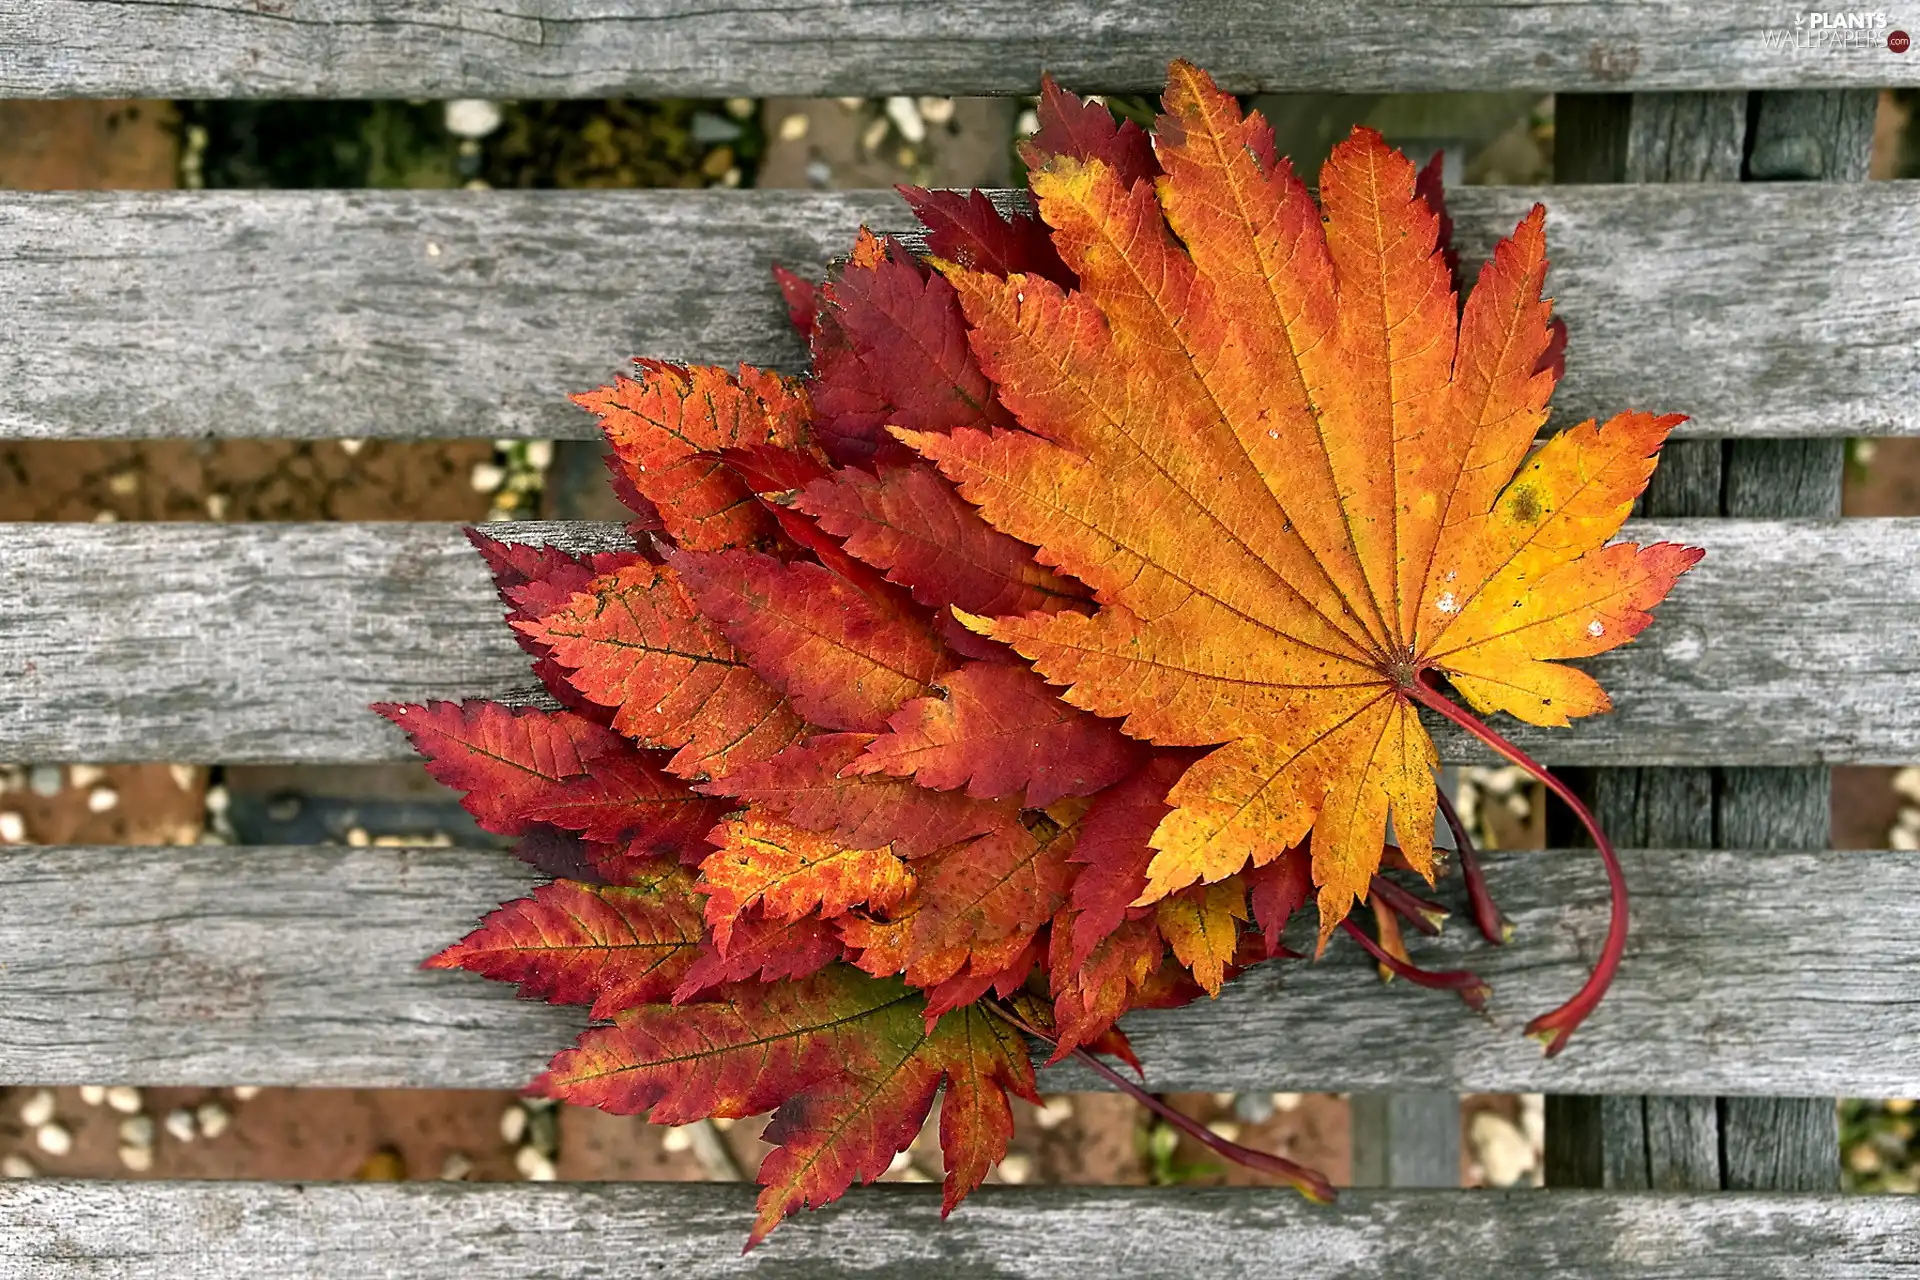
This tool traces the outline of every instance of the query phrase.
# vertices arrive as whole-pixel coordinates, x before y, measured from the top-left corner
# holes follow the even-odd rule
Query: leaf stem
[[[1561,1052],[1573,1033],[1604,997],[1624,953],[1628,929],[1628,892],[1623,871],[1612,846],[1589,809],[1569,787],[1487,725],[1440,693],[1431,682],[1431,672],[1424,672],[1405,689],[1410,696],[1461,727],[1503,757],[1540,781],[1571,808],[1596,844],[1606,870],[1611,897],[1609,927],[1599,960],[1583,985],[1567,1003],[1527,1023],[1526,1034],[1542,1041],[1547,1057]]]
[[[1456,841],[1456,851],[1468,891],[1471,911],[1476,924],[1486,941],[1495,946],[1505,945],[1513,937],[1514,927],[1497,906],[1488,889],[1475,847],[1451,799],[1443,788],[1436,787],[1439,808]]]
[[[1450,913],[1439,904],[1419,896],[1378,874],[1371,881],[1370,891],[1385,905],[1390,908],[1422,934],[1435,937],[1441,933],[1443,923]]]
[[[1492,990],[1485,981],[1469,970],[1433,971],[1421,969],[1395,956],[1348,918],[1341,921],[1339,927],[1359,942],[1379,964],[1414,984],[1430,989],[1455,991],[1473,1010],[1482,1011]]]
[[[1069,1055],[1090,1068],[1113,1086],[1217,1154],[1249,1168],[1280,1177],[1311,1201],[1322,1204],[1332,1203],[1337,1195],[1331,1183],[1319,1172],[1278,1156],[1227,1140],[1129,1080],[1080,1047],[1074,1047]],[[989,1000],[984,1006],[1020,1031],[1058,1049],[1057,1040],[1031,1025],[1009,1010]]]

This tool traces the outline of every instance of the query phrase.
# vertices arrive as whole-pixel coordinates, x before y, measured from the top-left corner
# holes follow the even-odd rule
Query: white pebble
[[[1535,1158],[1533,1147],[1517,1127],[1503,1117],[1491,1112],[1480,1112],[1475,1114],[1469,1128],[1470,1144],[1489,1184],[1496,1187],[1508,1187],[1520,1181],[1533,1169]]]
[[[0,842],[11,843],[18,843],[25,839],[26,830],[23,817],[17,811],[0,812]]]
[[[686,1126],[671,1126],[662,1133],[662,1145],[664,1150],[670,1153],[678,1153],[688,1151],[692,1145],[691,1135]]]
[[[951,121],[955,112],[955,104],[951,98],[921,97],[916,102],[919,113],[923,120],[932,125],[945,125]]]
[[[745,97],[736,97],[725,100],[725,108],[727,113],[737,119],[746,119],[753,115],[757,104],[754,99]]]
[[[197,781],[196,770],[191,766],[179,764],[172,764],[168,766],[171,778],[179,790],[188,791],[192,789]]]
[[[1889,834],[1889,843],[1891,848],[1898,851],[1913,851],[1920,850],[1920,834],[1904,827],[1896,827]]]
[[[208,788],[205,797],[205,807],[210,814],[219,815],[226,813],[230,806],[230,794],[223,785],[213,785]]]
[[[100,510],[93,516],[93,522],[104,524],[118,522],[119,517],[116,512],[109,510]]]
[[[465,1180],[472,1173],[474,1166],[473,1161],[464,1153],[456,1151],[447,1154],[443,1161],[439,1175],[440,1180],[454,1181]]]
[[[259,1086],[244,1085],[236,1086],[232,1089],[233,1096],[240,1101],[247,1101],[256,1097],[262,1091]]]
[[[1039,131],[1039,124],[1036,111],[1028,110],[1019,115],[1016,125],[1016,135],[1022,137],[1030,137]]]
[[[45,798],[50,798],[59,794],[64,786],[64,774],[58,765],[39,765],[33,767],[29,775],[29,786],[35,794]]]
[[[507,1107],[501,1114],[499,1122],[499,1131],[503,1142],[509,1145],[516,1145],[520,1143],[526,1132],[528,1125],[528,1117],[526,1111],[518,1103]]]
[[[532,1181],[554,1181],[557,1176],[557,1169],[553,1160],[533,1147],[527,1146],[518,1149],[515,1154],[515,1166],[525,1179]]]
[[[154,1143],[156,1132],[155,1123],[151,1116],[140,1114],[126,1117],[119,1122],[118,1135],[121,1145],[129,1147],[151,1147]]]
[[[119,800],[118,792],[113,788],[106,786],[96,786],[88,794],[88,809],[95,814],[108,812],[117,807]]]
[[[536,470],[545,471],[551,466],[554,447],[552,440],[536,439],[528,442],[525,451],[527,465]]]
[[[69,784],[76,789],[82,789],[90,787],[104,779],[105,770],[96,765],[77,764],[69,766],[67,774]]]
[[[797,112],[788,115],[779,124],[777,133],[780,140],[790,142],[802,140],[808,135],[810,124],[809,117],[802,113]]]
[[[22,1105],[19,1112],[22,1123],[30,1128],[44,1124],[53,1119],[56,1107],[55,1095],[48,1089],[39,1089],[30,1095]]]
[[[446,129],[457,137],[476,139],[485,137],[498,128],[502,121],[502,113],[498,103],[481,99],[459,99],[446,102],[444,109],[444,120]]]
[[[1071,1099],[1065,1096],[1055,1096],[1050,1098],[1035,1112],[1035,1123],[1043,1130],[1052,1130],[1073,1117],[1074,1109]]]
[[[889,123],[884,119],[875,119],[864,130],[861,139],[861,146],[863,151],[870,154],[876,151],[886,137]]]
[[[364,446],[366,440],[359,438],[342,438],[338,442],[341,449],[350,457],[358,454]]]
[[[99,1106],[104,1103],[107,1092],[105,1086],[93,1085],[81,1085],[78,1090],[81,1101],[87,1106]]]
[[[370,834],[362,827],[355,826],[347,831],[347,842],[351,847],[362,848],[370,846]]]
[[[229,1126],[231,1118],[225,1107],[216,1101],[211,1101],[201,1103],[196,1109],[195,1116],[200,1133],[209,1140],[217,1138],[226,1131]]]
[[[1230,1142],[1237,1142],[1243,1129],[1238,1121],[1226,1119],[1217,1119],[1207,1123],[1206,1128],[1216,1136]]]
[[[1033,1163],[1031,1157],[1023,1153],[1013,1152],[1004,1157],[997,1166],[999,1178],[1005,1183],[1019,1185],[1029,1181],[1033,1173]]]
[[[122,1166],[132,1173],[144,1173],[150,1171],[154,1163],[154,1152],[151,1146],[121,1146],[118,1153]]]
[[[195,1123],[192,1113],[183,1108],[175,1108],[167,1113],[162,1122],[166,1132],[180,1142],[191,1142],[195,1136]]]
[[[1920,804],[1920,766],[1908,766],[1899,770],[1894,777],[1892,787],[1897,793],[1910,800]]]
[[[37,1176],[38,1170],[28,1158],[12,1153],[0,1158],[0,1174],[8,1178],[29,1178]]]
[[[220,493],[210,493],[205,500],[205,505],[209,518],[216,521],[223,520],[226,516],[230,507],[230,499],[228,495]]]
[[[1296,1092],[1277,1092],[1271,1095],[1273,1104],[1278,1111],[1285,1112],[1290,1112],[1297,1109],[1303,1102],[1303,1094]]]
[[[72,1135],[67,1128],[56,1122],[41,1124],[35,1131],[35,1142],[40,1149],[53,1156],[64,1156],[71,1151],[73,1143]]]
[[[122,1114],[136,1114],[142,1109],[142,1099],[140,1091],[133,1086],[121,1085],[110,1087],[106,1093],[106,1102],[111,1109]]]
[[[888,97],[885,106],[886,113],[907,143],[917,145],[926,139],[925,124],[913,99],[905,96]]]
[[[498,490],[504,482],[506,474],[501,466],[488,462],[483,462],[473,465],[470,475],[470,485],[474,491],[482,493],[492,493]]]

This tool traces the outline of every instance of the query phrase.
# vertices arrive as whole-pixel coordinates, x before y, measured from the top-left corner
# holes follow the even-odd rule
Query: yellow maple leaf
[[[1475,708],[1550,726],[1610,708],[1593,678],[1556,660],[1589,656],[1628,641],[1700,551],[1671,545],[1611,545],[1677,417],[1631,412],[1560,433],[1528,458],[1550,399],[1544,210],[1537,205],[1498,248],[1461,309],[1437,246],[1437,217],[1415,193],[1415,166],[1364,128],[1337,147],[1320,174],[1320,205],[1274,150],[1270,131],[1194,67],[1175,62],[1156,141],[1162,177],[1128,184],[1101,160],[1055,157],[1031,177],[1038,208],[1079,287],[940,264],[961,297],[976,355],[1023,430],[894,433],[937,464],[994,526],[1039,548],[1039,558],[1094,587],[1099,610],[962,620],[1021,653],[1077,707],[1124,720],[1127,732],[1166,746],[1216,745],[1171,791],[1140,904],[1268,862],[1310,835],[1323,940],[1370,887],[1390,817],[1408,862],[1431,876],[1436,754],[1417,707],[1440,706],[1439,673]]]

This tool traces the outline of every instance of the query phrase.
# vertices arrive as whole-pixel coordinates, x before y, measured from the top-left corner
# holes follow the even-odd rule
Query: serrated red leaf
[[[853,583],[819,565],[805,562],[784,563],[761,553],[734,551],[717,553],[676,552],[668,561],[705,617],[713,620],[766,683],[786,694],[799,714],[812,724],[835,729],[876,732],[886,727],[886,717],[908,699],[921,693],[946,662],[944,650],[924,621],[891,599],[863,592]]]
[[[1083,962],[1072,959],[1065,929],[1053,929],[1049,960],[1057,1047],[1049,1062],[1059,1062],[1075,1048],[1096,1042],[1130,1006],[1161,966],[1165,945],[1151,920],[1126,920],[1096,944]]]
[[[1264,935],[1268,956],[1282,953],[1281,936],[1290,916],[1313,899],[1311,858],[1304,845],[1287,851],[1263,866],[1250,868],[1241,875],[1249,887],[1249,897],[1254,921]]]
[[[1043,927],[1012,960],[996,971],[990,967],[977,970],[972,960],[961,971],[945,981],[926,989],[927,1002],[925,1016],[931,1020],[973,1003],[991,991],[1005,998],[1020,989],[1046,952],[1047,930]]]
[[[918,424],[925,430],[943,432],[970,425],[1011,425],[967,342],[965,325],[952,286],[909,256],[863,231],[851,261],[826,282],[815,314],[813,379],[810,384],[815,430],[827,454],[841,464],[863,464],[908,456],[883,430],[888,425]]]
[[[612,1026],[588,1028],[573,1048],[561,1052],[529,1091],[619,1114],[646,1114],[654,1124],[682,1124],[709,1117],[738,1118],[769,1110],[837,1069],[857,1052],[853,1044],[867,1022],[903,1008],[917,1031],[920,998],[896,981],[876,980],[843,965],[792,982],[731,984],[718,989],[714,999],[682,1005],[648,1004],[620,1013]]]
[[[804,977],[843,957],[844,947],[832,923],[809,915],[786,921],[770,920],[752,911],[735,920],[725,956],[711,940],[704,942],[671,999],[675,1005],[686,1002],[721,984],[737,982],[769,983]]]
[[[1146,869],[1154,854],[1150,838],[1171,807],[1164,799],[1199,753],[1191,751],[1159,750],[1132,775],[1097,795],[1082,821],[1071,860],[1082,867],[1072,885],[1073,920],[1068,941],[1070,963],[1083,964],[1095,945],[1119,926],[1146,887]]]
[[[941,1103],[940,1135],[946,1174],[943,1189],[942,1217],[948,1214],[982,1182],[987,1172],[1004,1157],[1014,1126],[1006,1095],[1009,1091],[1037,1105],[1039,1097],[1025,1042],[1007,1022],[974,1006],[943,1017],[935,1033],[946,1072],[946,1090]]]
[[[683,858],[692,850],[705,851],[707,834],[730,807],[726,802],[694,792],[683,781],[667,774],[620,736],[608,731],[600,750],[587,762],[587,773],[527,807],[525,818],[580,833],[586,841],[622,847],[629,855]]]
[[[762,444],[791,447],[799,443],[810,412],[804,390],[771,374],[743,368],[738,375],[711,366],[681,366],[653,360],[638,360],[639,379],[620,377],[612,384],[572,398],[597,416],[630,485],[655,508],[664,528],[682,547],[703,550],[752,545],[773,536],[772,519],[749,495],[738,476],[717,457],[720,450]]]
[[[522,995],[555,1003],[591,1005],[591,1017],[607,1018],[628,1007],[666,999],[684,979],[695,959],[701,936],[701,907],[690,876],[675,865],[657,862],[644,881],[626,886],[594,886],[563,880],[537,887],[531,897],[510,902],[488,915],[472,934],[423,963],[430,968],[461,968],[493,979],[518,983]]]
[[[921,857],[953,844],[1017,822],[1017,807],[1006,802],[975,800],[960,793],[934,792],[894,778],[841,776],[863,753],[875,735],[846,733],[815,736],[764,762],[748,765],[695,788],[705,794],[730,796],[855,848],[891,844],[907,858]]]
[[[747,763],[769,759],[798,738],[806,726],[782,695],[761,679],[715,625],[705,620],[672,570],[643,563],[628,566],[539,620],[515,625],[551,649],[554,659],[571,670],[570,681],[583,695],[614,711],[613,728],[646,746],[676,751],[667,768],[681,777],[716,777]]]
[[[1073,832],[1056,829],[1037,836],[1018,823],[934,855],[922,870],[905,973],[909,983],[925,988],[944,982],[969,966],[975,974],[997,975],[1010,965],[1066,901]]]
[[[811,338],[818,299],[815,283],[776,263],[771,270],[787,309],[789,321],[802,338]]]
[[[888,847],[853,849],[811,832],[751,812],[716,829],[711,838],[718,847],[701,865],[700,890],[708,895],[704,915],[720,953],[728,954],[735,920],[752,907],[771,920],[788,921],[810,913],[822,919],[838,916],[859,903],[884,912],[904,899],[914,886],[914,875]]]
[[[555,712],[470,700],[461,703],[375,704],[372,709],[400,727],[426,759],[426,768],[437,781],[466,793],[461,803],[484,829],[503,835],[519,835],[529,828],[535,808],[564,799],[571,788],[586,783],[589,760],[621,747],[619,738],[606,729],[570,712]]]
[[[997,275],[1036,274],[1072,288],[1078,281],[1054,248],[1045,226],[1037,217],[1019,213],[1003,216],[982,191],[931,190],[903,185],[896,187],[927,231],[928,249],[933,256]]]
[[[938,790],[966,789],[968,795],[984,799],[1023,795],[1026,808],[1045,808],[1063,797],[1091,795],[1123,778],[1140,765],[1145,750],[1119,732],[1117,727],[1068,705],[1030,667],[974,661],[940,677],[934,684],[945,696],[911,699],[888,719],[889,732],[876,738],[849,771],[859,774],[881,773],[914,778],[920,785]]]
[[[1149,181],[1160,172],[1150,137],[1134,122],[1118,120],[1102,105],[1084,100],[1062,88],[1051,76],[1044,76],[1037,109],[1038,131],[1021,146],[1021,156],[1030,168],[1039,169],[1055,156],[1101,161],[1113,170],[1127,186],[1143,180]]]

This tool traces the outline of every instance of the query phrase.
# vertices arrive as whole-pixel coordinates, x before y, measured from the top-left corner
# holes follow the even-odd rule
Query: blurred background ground
[[[0,190],[98,190],[185,187],[843,187],[1004,185],[1022,176],[1014,144],[1034,127],[1030,100],[900,98],[692,102],[402,103],[0,102]],[[0,1089],[0,1173],[107,1177],[674,1179],[750,1176],[762,1150],[758,1120],[670,1129],[494,1091],[122,1088]],[[452,520],[615,515],[592,446],[540,441],[0,442],[0,520]],[[486,838],[418,767],[312,770],[22,764],[0,768],[0,843],[474,843]],[[1448,182],[1530,184],[1552,177],[1553,100],[1529,94],[1262,97],[1285,151],[1310,172],[1352,122],[1370,123],[1418,158],[1444,148]],[[1011,1183],[1259,1182],[1263,1177],[1218,1161],[1120,1096],[1085,1093],[1020,1104],[1014,1150],[994,1177]],[[1348,1107],[1342,1096],[1282,1093],[1173,1096],[1170,1101],[1223,1134],[1349,1179]],[[1462,1180],[1467,1186],[1538,1183],[1539,1097],[1476,1095],[1462,1100]],[[1836,770],[1833,837],[1844,848],[1920,847],[1920,770]],[[1841,1103],[1848,1186],[1865,1190],[1915,1190],[1912,1101]],[[1848,515],[1920,515],[1920,441],[1855,441],[1847,474]],[[1467,771],[1460,799],[1491,846],[1540,847],[1545,817],[1537,791],[1508,771]],[[1915,94],[1883,98],[1873,176],[1920,176],[1920,130],[1909,127]],[[888,1176],[913,1180],[939,1177],[938,1142],[930,1126]],[[1146,123],[1148,102],[1115,98],[1114,108]]]

